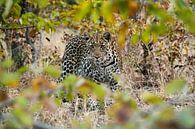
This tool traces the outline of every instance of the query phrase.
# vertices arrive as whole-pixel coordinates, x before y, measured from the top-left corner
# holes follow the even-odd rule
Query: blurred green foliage
[[[172,94],[176,92],[180,91],[185,87],[186,83],[186,81],[184,80],[172,80],[171,82],[167,84],[165,91],[167,93],[171,93]]]

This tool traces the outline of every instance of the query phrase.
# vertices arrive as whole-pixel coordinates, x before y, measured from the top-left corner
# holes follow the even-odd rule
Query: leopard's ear
[[[110,32],[104,32],[103,34],[103,38],[107,40],[108,41],[112,40],[111,39],[111,35]]]

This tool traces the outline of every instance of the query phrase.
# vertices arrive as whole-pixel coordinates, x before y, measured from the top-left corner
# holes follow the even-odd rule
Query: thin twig
[[[41,58],[41,54],[43,46],[42,37],[42,30],[39,31],[40,35],[40,44],[38,56],[39,56],[37,60],[40,59]],[[37,61],[37,62],[38,62],[39,61]]]

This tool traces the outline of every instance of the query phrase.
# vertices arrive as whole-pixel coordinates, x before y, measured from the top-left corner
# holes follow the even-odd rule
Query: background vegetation
[[[149,0],[147,1],[125,0],[40,0],[0,0],[0,90],[0,127],[7,129],[24,129],[33,128],[37,129],[64,128],[117,128],[140,129],[195,129],[195,93],[195,54],[194,38],[195,30],[195,17],[194,10],[195,2],[192,0]],[[103,31],[110,31],[117,40],[122,57],[123,65],[123,73],[117,77],[123,89],[118,93],[112,93],[107,89],[94,83],[72,75],[66,78],[62,86],[57,86],[54,79],[59,76],[60,72],[58,65],[61,57],[60,49],[73,34],[87,32],[92,35]],[[101,108],[94,111],[89,110],[86,106],[87,94],[90,94],[101,101],[108,97],[115,101],[114,105],[108,106],[102,104]],[[45,32],[52,34],[58,33],[59,29],[65,31],[60,38],[57,34],[58,39],[62,38],[62,46],[51,40]],[[64,96],[68,97],[71,102],[61,102]],[[75,95],[79,92],[83,97],[82,99]],[[45,39],[51,45],[45,45]],[[63,94],[65,89],[68,94]],[[54,97],[57,93],[58,98]]]

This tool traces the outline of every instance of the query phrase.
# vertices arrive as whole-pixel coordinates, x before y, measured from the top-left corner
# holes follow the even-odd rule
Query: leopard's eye
[[[103,38],[107,40],[108,41],[112,40],[111,39],[111,34],[108,32],[104,32],[103,34]]]

